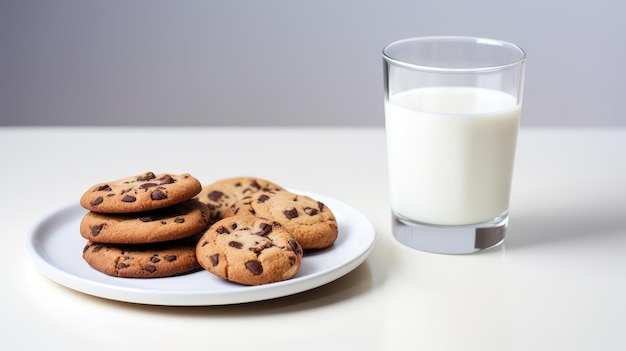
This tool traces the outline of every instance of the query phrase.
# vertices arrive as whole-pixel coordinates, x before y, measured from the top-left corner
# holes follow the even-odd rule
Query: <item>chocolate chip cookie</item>
[[[106,213],[126,213],[147,211],[173,205],[191,199],[199,193],[202,187],[199,181],[188,173],[178,175],[165,173],[156,175],[151,171],[144,174],[98,184],[93,186],[83,194],[80,200],[81,206],[93,212]]]
[[[111,276],[129,278],[154,278],[176,276],[202,269],[195,256],[195,248],[197,241],[197,236],[193,239],[188,238],[177,241],[152,244],[127,245],[121,244],[107,244],[88,241],[83,250],[83,259],[93,268]]]
[[[304,249],[319,249],[331,246],[338,236],[338,226],[334,215],[330,209],[321,202],[304,195],[295,194],[285,191],[271,193],[260,192],[244,198],[235,203],[225,211],[225,216],[246,215],[253,215],[273,220],[283,225],[295,238]]]
[[[259,192],[268,192],[270,193],[283,190],[281,186],[264,179],[253,177],[234,177],[221,179],[211,184],[205,185],[196,197],[200,201],[207,204],[212,213],[212,220],[218,220],[222,218],[225,210],[237,201],[246,196]]]
[[[230,281],[246,285],[258,285],[282,281],[292,278],[300,269],[303,253],[302,248],[290,233],[277,222],[249,215],[225,218],[213,224],[198,241],[196,249],[196,256],[201,266],[211,273]]]
[[[80,231],[82,238],[101,243],[138,244],[151,243],[174,240],[190,236],[204,231],[210,225],[210,211],[206,205],[195,199],[191,199],[181,203],[151,211],[116,214],[104,214],[91,211],[85,214],[80,223]]]

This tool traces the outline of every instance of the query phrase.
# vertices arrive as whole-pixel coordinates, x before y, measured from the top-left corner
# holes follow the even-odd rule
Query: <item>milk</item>
[[[391,200],[391,208],[397,216],[417,222],[440,225],[452,225],[471,224],[488,221],[508,211],[510,190],[521,107],[513,96],[496,90],[468,87],[433,87],[409,90],[390,97],[390,101],[385,101],[386,126]]]

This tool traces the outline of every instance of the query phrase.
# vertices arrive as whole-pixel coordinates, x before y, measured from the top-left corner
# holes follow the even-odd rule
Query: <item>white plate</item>
[[[364,261],[372,250],[375,239],[375,231],[373,225],[361,212],[338,200],[322,195],[299,191],[293,191],[301,194],[308,195],[322,202],[332,210],[338,223],[339,233],[337,240],[332,247],[314,252],[306,252],[299,273],[293,278],[286,281],[257,286],[244,286],[228,282],[204,270],[190,274],[175,277],[146,279],[123,278],[111,277],[92,268],[82,259],[82,250],[86,242],[79,233],[79,224],[86,211],[77,204],[57,210],[38,221],[28,235],[27,246],[39,270],[50,279],[71,289],[91,295],[114,300],[145,304],[181,306],[220,305],[258,301],[290,295],[315,288],[335,280],[352,271]]]

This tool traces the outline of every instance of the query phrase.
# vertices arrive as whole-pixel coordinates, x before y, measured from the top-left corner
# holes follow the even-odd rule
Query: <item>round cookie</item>
[[[88,210],[101,213],[124,213],[148,211],[176,204],[191,199],[202,190],[202,186],[198,180],[187,173],[179,175],[165,173],[156,175],[150,171],[143,174],[94,185],[86,191],[80,199],[80,205]]]
[[[292,278],[300,269],[303,253],[302,248],[289,232],[277,222],[253,216],[237,216],[223,219],[213,224],[198,241],[196,249],[196,256],[201,266],[211,273],[230,281],[246,285],[258,285],[282,281]]]
[[[91,211],[84,215],[80,224],[80,232],[82,237],[95,242],[104,243],[131,244],[143,244],[174,240],[190,236],[204,231],[209,225],[210,211],[206,205],[195,199],[191,199],[181,203],[159,209],[149,211],[124,214],[103,214]]]
[[[94,185],[82,195],[80,202],[81,206],[91,211],[102,213],[126,213],[147,211],[173,205],[191,199],[201,191],[201,185],[199,181],[187,173],[177,175],[165,173],[156,175],[150,171],[144,174]]]
[[[252,177],[234,177],[219,180],[211,184],[205,185],[196,197],[200,201],[207,204],[212,213],[212,220],[218,220],[223,218],[224,211],[240,199],[258,192],[274,192],[283,190],[280,186],[264,179]]]
[[[268,193],[258,193],[243,199],[234,204],[225,212],[225,216],[244,215],[254,215],[274,220],[281,224],[290,231],[304,249],[319,249],[331,246],[338,236],[338,226],[334,215],[329,208],[322,203],[310,197],[284,191],[272,194]]]
[[[197,242],[197,236],[193,240],[189,239],[153,244],[133,245],[97,243],[90,241],[86,244],[83,250],[83,259],[93,268],[111,276],[129,278],[154,278],[176,276],[196,271],[201,268],[196,258],[195,251],[195,246]]]

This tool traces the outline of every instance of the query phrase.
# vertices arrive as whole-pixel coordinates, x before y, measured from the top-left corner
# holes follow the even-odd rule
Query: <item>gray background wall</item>
[[[329,0],[292,1],[286,0],[247,1],[170,1],[0,0],[0,125],[7,125],[327,125],[383,126],[381,49],[391,41],[412,36],[457,34],[498,38],[517,43],[528,52],[526,91],[522,125],[626,126],[626,47],[625,2],[620,0],[568,1],[526,0],[522,1],[490,0],[355,1]]]

